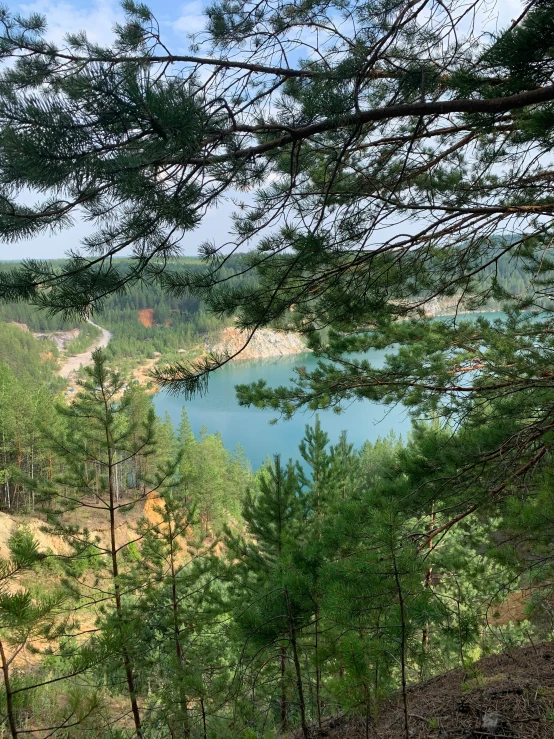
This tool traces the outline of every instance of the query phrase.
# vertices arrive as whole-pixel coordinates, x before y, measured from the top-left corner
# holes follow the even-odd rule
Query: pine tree
[[[148,480],[137,478],[143,485],[138,497],[130,497],[125,482],[129,464],[135,469],[138,456],[144,463],[154,452],[154,416],[151,408],[142,429],[134,416],[133,392],[123,392],[124,379],[107,367],[105,355],[98,349],[93,355],[94,365],[85,369],[85,379],[79,382],[80,389],[74,402],[69,406],[59,405],[58,412],[66,419],[67,429],[63,437],[53,438],[52,442],[65,464],[64,472],[45,486],[55,507],[50,514],[56,518],[56,530],[73,546],[74,556],[70,564],[81,561],[85,569],[90,562],[99,570],[98,561],[105,562],[108,579],[99,591],[113,603],[113,612],[107,611],[103,621],[104,641],[98,648],[108,650],[107,654],[124,672],[136,734],[143,737],[142,721],[138,700],[138,682],[132,654],[134,635],[121,583],[123,546],[117,541],[117,527],[121,515],[150,494]],[[91,538],[87,529],[66,523],[63,514],[78,509],[87,510],[101,517],[107,526],[107,541]],[[91,605],[98,599],[98,587],[79,577],[83,572],[82,568],[75,571],[79,581],[79,592]],[[152,489],[159,487],[163,481],[158,478],[151,485]]]
[[[360,479],[359,461],[354,451],[354,444],[348,443],[346,431],[342,431],[337,444],[331,447],[332,465],[333,474],[337,491],[338,499],[344,500],[355,492],[356,486],[360,484]]]
[[[306,475],[300,463],[297,467],[300,485],[304,488],[304,497],[310,513],[318,520],[323,516],[325,508],[329,505],[332,485],[332,455],[328,448],[329,436],[322,430],[319,416],[316,415],[314,428],[306,424],[304,437],[299,446],[300,455],[308,467],[310,475]]]
[[[428,620],[441,621],[441,608],[431,608],[431,596],[424,586],[424,565],[406,536],[407,519],[398,509],[398,490],[394,490],[394,483],[382,483],[377,489],[363,493],[360,499],[345,503],[340,520],[329,521],[327,534],[337,545],[333,559],[329,559],[322,574],[323,587],[322,612],[340,634],[330,654],[340,669],[330,682],[329,689],[342,707],[365,718],[366,736],[370,736],[370,726],[379,699],[394,687],[400,688],[404,704],[404,734],[409,737],[409,713],[407,687],[418,675],[413,665],[421,659],[421,629]]]
[[[185,407],[183,407],[182,414],[177,436],[178,443],[181,451],[181,464],[180,469],[185,498],[187,504],[190,502],[192,478],[195,462],[196,441],[189,422]]]
[[[229,553],[232,587],[237,604],[237,622],[240,632],[247,641],[245,659],[247,666],[250,649],[276,651],[274,661],[279,671],[279,687],[278,714],[281,731],[285,731],[288,725],[290,709],[288,660],[292,649],[295,669],[299,666],[296,639],[297,624],[291,611],[290,597],[286,594],[288,553],[291,543],[300,533],[304,516],[298,493],[298,481],[292,460],[284,469],[278,454],[271,463],[266,464],[257,475],[256,488],[247,492],[242,513],[247,535],[242,536],[227,528],[226,543]],[[297,680],[297,698],[301,713],[305,714],[302,682]],[[272,694],[263,697],[274,703]]]
[[[217,1],[207,14],[206,33],[213,57],[169,54],[152,14],[144,5],[127,0],[114,45],[103,49],[80,34],[69,37],[63,50],[48,42],[45,18],[27,17],[3,12],[0,55],[8,61],[0,79],[1,180],[0,236],[10,243],[69,225],[72,214],[84,212],[92,231],[85,240],[83,251],[56,265],[34,259],[0,272],[0,297],[6,301],[29,301],[62,317],[89,315],[140,286],[133,298],[145,304],[142,282],[159,285],[171,300],[189,298],[197,313],[195,330],[210,329],[216,314],[247,330],[242,350],[255,330],[268,325],[301,331],[320,360],[314,371],[300,370],[292,387],[269,388],[264,381],[239,389],[240,402],[291,414],[300,409],[340,408],[356,399],[403,404],[419,416],[459,420],[477,427],[486,407],[494,409],[505,434],[490,434],[479,461],[492,471],[499,454],[506,462],[504,484],[539,470],[551,452],[549,415],[554,405],[551,368],[552,205],[544,194],[552,180],[553,0],[527,1],[521,14],[505,30],[468,22],[469,10],[454,0],[442,1],[430,23],[426,6],[415,8],[410,0],[342,3],[331,19],[326,5],[311,10],[291,2],[239,6]],[[254,250],[235,262],[233,275],[224,245],[204,245],[202,268],[173,269],[171,260],[192,228],[223,198],[234,198],[237,190],[256,192],[253,203],[239,203],[233,234],[237,250],[259,236]],[[189,393],[204,389],[211,373],[231,358],[212,356],[192,363],[180,361],[156,371],[158,382]],[[459,320],[458,311],[487,308],[491,300],[508,311],[506,321]],[[511,270],[526,286],[515,295],[500,273]],[[34,208],[20,200],[25,189],[43,194]],[[430,315],[448,308],[457,314],[453,321],[432,321]],[[366,359],[372,349],[387,353],[381,362]],[[209,85],[197,85],[200,72],[209,70]],[[113,259],[131,246],[131,257],[121,263]],[[154,338],[137,325],[134,338]],[[531,320],[525,311],[547,309]],[[160,180],[164,167],[175,174]]]
[[[315,679],[315,697],[317,721],[320,728],[322,717],[322,671],[320,643],[321,639],[321,620],[320,603],[322,595],[320,588],[320,574],[325,558],[324,546],[321,537],[324,517],[331,511],[337,491],[336,486],[338,479],[335,471],[333,450],[328,448],[328,435],[322,431],[319,418],[317,415],[314,427],[305,426],[305,435],[299,446],[300,453],[309,470],[309,475],[306,475],[301,465],[297,463],[298,474],[302,497],[309,513],[307,534],[301,548],[297,553],[295,565],[304,574],[306,591],[309,595],[310,602],[306,607],[311,613],[313,625],[313,648]]]
[[[391,318],[411,316],[443,299],[483,305],[490,299],[513,301],[496,276],[496,266],[504,251],[519,259],[536,288],[514,301],[525,307],[550,300],[548,289],[541,289],[552,265],[539,256],[549,240],[550,207],[542,198],[542,184],[549,181],[552,86],[552,0],[526,3],[522,14],[503,31],[487,27],[486,43],[467,19],[467,11],[452,0],[442,4],[431,28],[424,8],[413,8],[409,0],[364,4],[345,2],[331,21],[324,6],[308,15],[293,3],[265,6],[263,12],[216,3],[206,18],[206,32],[214,57],[169,54],[150,10],[129,0],[124,6],[126,21],[117,28],[117,43],[102,49],[82,35],[70,36],[63,51],[47,41],[46,19],[4,12],[1,57],[11,60],[1,79],[0,112],[5,208],[0,226],[5,240],[25,239],[49,227],[67,227],[71,213],[83,208],[95,230],[86,240],[89,257],[75,256],[55,268],[37,260],[4,272],[1,281],[4,298],[29,299],[56,312],[86,314],[143,281],[160,281],[172,296],[204,296],[215,313],[239,316],[240,325],[252,329],[278,320],[287,327],[292,319],[319,346],[318,333],[332,327],[332,354],[344,358],[340,382],[333,382],[336,364],[305,374],[296,396],[270,395],[289,412],[296,403],[314,408],[359,395],[409,395],[414,381],[419,391],[455,393],[457,374],[446,384],[423,382],[444,374],[432,363],[418,362],[417,344],[438,339],[435,332],[410,325],[396,331]],[[244,260],[242,274],[260,273],[257,284],[228,283],[228,257],[220,259],[218,246],[205,246],[207,271],[172,271],[170,260],[189,230],[224,196],[232,198],[238,187],[257,191],[254,204],[238,209],[236,246],[261,233],[259,250]],[[366,345],[391,347],[400,342],[412,346],[411,360],[383,368],[362,366],[344,354]],[[159,376],[193,389],[195,369],[179,365]],[[23,187],[46,194],[35,209],[21,203],[17,195]],[[293,34],[298,26],[317,32],[316,50]],[[120,268],[112,259],[132,244],[131,269]],[[157,173],[162,166],[175,167],[179,175],[161,184]],[[199,68],[213,72],[207,88],[195,85]],[[464,44],[441,43],[464,29]],[[465,342],[469,362],[481,341]],[[403,237],[394,241],[385,225],[402,230]],[[442,337],[449,347],[456,346],[453,331]],[[164,72],[158,76],[145,73],[161,64]],[[502,368],[491,353],[487,366]],[[179,77],[170,72],[174,64],[182,65]],[[210,370],[219,360],[195,370]],[[296,168],[289,166],[300,149]],[[344,19],[353,24],[345,34]]]
[[[141,541],[140,554],[126,578],[130,590],[140,593],[133,607],[145,630],[144,642],[155,642],[146,653],[144,668],[157,682],[156,699],[149,712],[151,724],[160,723],[167,727],[171,736],[191,737],[197,735],[197,727],[204,735],[206,730],[206,695],[215,698],[205,680],[205,672],[210,666],[222,671],[221,652],[217,660],[209,646],[209,633],[217,629],[217,611],[218,597],[214,589],[220,567],[214,553],[216,542],[205,544],[202,528],[198,523],[193,505],[188,500],[174,466],[167,476],[172,478],[171,485],[165,486],[146,518],[140,520],[136,531]]]
[[[273,462],[263,466],[256,478],[256,488],[248,490],[243,504],[242,515],[248,533],[252,540],[237,536],[228,527],[226,532],[228,545],[233,552],[240,555],[248,577],[264,578],[271,570],[282,567],[282,558],[288,542],[294,539],[300,528],[303,515],[298,490],[297,473],[291,460],[284,469],[279,455],[275,455]]]
[[[0,694],[0,704],[8,726],[11,739],[16,739],[27,732],[23,725],[23,709],[41,686],[42,680],[31,681],[22,679],[18,673],[17,662],[26,648],[33,648],[37,643],[44,647],[65,632],[67,620],[64,607],[70,594],[62,588],[47,596],[35,597],[29,589],[16,582],[25,572],[32,571],[44,555],[39,554],[38,544],[29,530],[21,528],[13,533],[8,543],[11,556],[7,559],[0,559],[0,659],[3,681],[3,690]],[[76,725],[74,717],[70,715],[63,718],[59,727],[48,727],[47,731],[54,731],[66,724]]]

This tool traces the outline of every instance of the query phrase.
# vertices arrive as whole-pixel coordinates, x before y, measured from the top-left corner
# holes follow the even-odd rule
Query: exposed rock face
[[[290,333],[268,329],[258,329],[245,349],[238,355],[237,360],[250,360],[298,354],[308,351],[299,334]],[[207,352],[213,352],[219,354],[233,354],[241,349],[248,337],[248,333],[235,328],[230,327],[223,330],[216,342],[205,341],[205,348]]]
[[[59,350],[63,350],[66,344],[74,340],[79,335],[80,331],[77,327],[75,329],[64,331],[38,332],[32,332],[32,335],[39,340],[49,340],[55,343]],[[25,332],[30,332],[27,324],[10,321],[8,324],[16,327]]]
[[[33,336],[37,339],[52,340],[60,350],[64,349],[65,345],[75,339],[79,334],[80,332],[78,328],[66,331],[38,332],[33,332]]]
[[[459,314],[462,315],[469,312],[460,295],[455,296],[445,296],[432,298],[424,307],[425,313],[428,316],[432,317]]]
[[[59,350],[63,350],[66,344],[72,341],[79,336],[80,330],[77,328],[65,331],[37,332],[32,332],[32,335],[39,340],[49,340],[55,343]],[[30,332],[27,324],[10,321],[8,324],[16,327],[25,332]]]
[[[489,312],[494,313],[499,311],[498,306],[493,304],[485,305],[477,310],[469,310],[466,302],[463,301],[461,296],[457,295],[455,296],[447,296],[432,298],[424,307],[425,313],[428,317],[463,315],[474,313]]]
[[[138,311],[138,319],[141,324],[146,327],[152,327],[154,324],[154,309],[143,309]]]
[[[473,313],[492,312],[498,312],[498,307],[493,304],[485,304],[476,310],[468,308],[467,301],[460,295],[444,296],[431,298],[423,305],[423,309],[425,316],[430,317],[464,315]],[[401,305],[409,305],[415,302],[411,299],[404,301],[391,301],[392,304]],[[423,297],[419,296],[417,302],[423,300]],[[412,313],[409,317],[415,317],[416,313]]]

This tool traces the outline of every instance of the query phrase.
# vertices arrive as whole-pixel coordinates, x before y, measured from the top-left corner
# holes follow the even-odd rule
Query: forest
[[[108,37],[97,28],[64,34],[31,6],[0,8],[0,237],[7,259],[0,267],[0,737],[10,739],[386,739],[547,739],[554,734],[554,370],[554,159],[554,0],[253,0],[200,3],[199,16],[171,23],[179,9],[124,0]],[[312,356],[275,387],[268,372],[235,387],[237,403],[280,423],[306,412],[304,436],[291,460],[269,448],[261,468],[253,470],[241,448],[226,449],[219,434],[194,433],[185,411],[192,398],[203,399],[221,368],[242,355],[257,332],[267,327],[298,333]],[[348,429],[332,444],[320,420],[354,405],[402,410],[412,423],[406,440],[393,435],[354,447]],[[28,332],[85,327],[68,351],[75,353],[95,337],[94,321],[114,335],[69,389],[57,373],[60,354],[48,336],[40,343]],[[152,398],[131,377],[132,363],[161,353],[149,374],[156,386],[183,401],[179,427],[156,415]],[[243,332],[233,353],[200,352],[207,334],[233,324]],[[211,235],[195,257],[185,256],[203,224]],[[49,248],[68,245],[64,259],[49,260]],[[80,20],[89,11],[68,0]],[[75,224],[85,236],[69,244]]]
[[[124,294],[107,296],[100,312],[93,319],[114,334],[107,349],[108,356],[130,368],[138,360],[153,358],[156,352],[163,354],[164,360],[175,361],[179,356],[179,349],[195,354],[203,344],[204,337],[233,323],[228,318],[214,315],[204,308],[200,299],[193,296],[173,296],[155,284],[141,283],[129,287]],[[21,301],[0,304],[0,321],[25,324],[32,332],[48,332],[80,328],[80,337],[65,348],[71,353],[83,352],[97,335],[93,326],[76,318],[41,310],[29,303]],[[174,267],[178,270],[205,271],[205,267],[198,258],[180,258],[173,260]],[[226,278],[236,275],[243,259],[239,256],[231,260],[224,272]],[[149,311],[147,326],[139,320],[139,311]],[[13,263],[0,262],[0,272],[13,268]],[[237,276],[238,283],[247,284],[256,278]],[[122,269],[132,269],[127,259],[120,259]],[[53,268],[62,264],[53,261]]]
[[[552,631],[550,563],[541,555],[551,536],[552,504],[548,467],[544,471],[544,494],[456,528],[446,539],[426,540],[437,513],[455,501],[437,488],[432,469],[447,465],[452,452],[440,427],[416,427],[407,445],[388,438],[355,451],[344,432],[338,444],[331,446],[318,421],[308,426],[296,460],[270,459],[254,474],[240,449],[228,453],[217,435],[193,436],[184,411],[179,429],[154,415],[151,398],[136,386],[124,391],[125,379],[111,372],[106,357],[98,351],[71,405],[57,402],[49,389],[21,373],[24,354],[14,350],[10,364],[2,368],[2,509],[15,522],[1,562],[2,588],[0,596],[4,732],[94,736],[274,737],[296,728],[305,738],[329,716],[343,713],[358,720],[369,737],[382,700],[400,686],[407,702],[407,686],[462,664],[470,679],[473,664],[481,656],[548,638]],[[498,619],[498,609],[510,594],[523,588],[531,595],[525,620],[510,624]],[[25,335],[12,328],[23,346]],[[413,722],[406,711],[406,732]]]
[[[164,364],[182,360],[182,356],[195,357],[202,353],[206,337],[215,335],[225,327],[233,324],[233,318],[211,313],[200,298],[189,295],[172,295],[157,284],[141,283],[130,286],[123,295],[108,295],[99,313],[93,317],[113,334],[106,351],[109,358],[128,370],[141,361],[162,355]],[[79,329],[80,335],[64,347],[69,354],[84,352],[100,332],[92,325],[79,319],[41,310],[29,303],[19,302],[0,303],[0,321],[24,324],[33,332],[47,332]],[[501,289],[512,295],[522,295],[528,283],[528,276],[521,261],[502,255],[497,264],[484,270],[486,280],[491,281],[493,274]],[[248,257],[237,255],[221,273],[224,280],[234,277],[238,286],[255,284],[256,275],[240,275],[241,266]],[[197,273],[206,272],[206,266],[198,258],[176,258],[174,262],[177,272],[187,269]],[[491,297],[481,309],[495,311],[501,310],[502,302]],[[447,301],[442,307],[442,312],[449,313],[457,310],[457,298]],[[0,274],[14,265],[0,262]],[[147,311],[147,321],[139,321],[141,311]],[[128,270],[131,266],[122,258],[121,262]]]
[[[296,460],[270,459],[255,473],[239,448],[230,454],[217,435],[193,436],[184,411],[180,428],[154,416],[151,396],[110,371],[108,357],[98,353],[71,406],[61,401],[61,380],[54,374],[56,350],[17,328],[2,323],[0,488],[1,508],[12,524],[2,549],[0,606],[2,629],[4,732],[44,735],[53,730],[61,736],[124,736],[133,730],[139,736],[230,737],[281,736],[296,728],[306,736],[327,717],[341,712],[357,720],[370,737],[381,701],[399,686],[407,686],[462,664],[469,674],[479,657],[549,637],[552,630],[549,562],[543,562],[542,549],[551,535],[550,470],[544,469],[544,495],[457,528],[443,542],[424,541],[445,508],[454,504],[451,494],[437,490],[434,469],[453,463],[445,432],[437,426],[416,428],[406,445],[389,438],[354,450],[345,433],[333,447],[317,421],[307,429]],[[503,602],[522,589],[530,595],[525,619],[509,625],[496,617]]]

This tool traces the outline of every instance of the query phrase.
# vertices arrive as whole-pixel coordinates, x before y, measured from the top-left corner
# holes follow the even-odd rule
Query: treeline
[[[522,261],[514,258],[502,257],[494,264],[483,270],[483,276],[485,280],[491,282],[493,278],[497,281],[500,287],[509,294],[515,296],[519,296],[523,295],[530,282],[530,276],[526,269]],[[490,304],[499,309],[503,304],[498,300],[491,298]]]
[[[167,361],[175,361],[179,356],[179,352],[192,353],[202,348],[205,336],[232,323],[231,319],[217,316],[207,310],[198,297],[191,295],[174,295],[155,284],[144,282],[130,286],[124,294],[108,296],[102,311],[94,319],[113,333],[108,349],[107,355],[115,361],[138,360],[154,357],[155,353],[161,353]],[[76,352],[85,350],[95,337],[91,325],[58,315],[52,315],[23,302],[0,304],[0,320],[24,323],[33,331],[65,330],[80,327],[82,334],[71,349]],[[486,269],[483,290],[495,277],[501,288],[512,295],[523,295],[529,279],[522,260],[500,257],[498,262]],[[206,268],[198,258],[178,258],[172,268],[176,270],[183,269],[199,272]],[[220,279],[224,279],[236,274],[243,264],[243,259],[239,256],[230,259],[227,266],[221,270]],[[250,274],[240,279],[235,278],[234,287],[238,288],[256,278]],[[486,307],[492,309],[500,309],[501,301],[491,296]],[[148,311],[146,323],[152,321],[152,326],[144,325],[139,319],[139,311]],[[0,263],[0,270],[6,270],[10,265]],[[124,266],[126,260],[120,260]]]
[[[202,342],[203,338],[211,332],[219,330],[228,323],[200,309],[196,311],[187,307],[174,308],[158,303],[154,298],[161,298],[161,294],[156,295],[154,291],[148,296],[149,300],[137,301],[137,305],[143,302],[153,307],[153,326],[144,326],[139,320],[138,309],[133,306],[124,308],[107,309],[96,319],[102,321],[102,325],[113,333],[108,349],[108,353],[114,360],[152,358],[155,352],[161,353],[169,359],[178,354],[179,350],[189,351]]]
[[[31,334],[17,327],[0,323],[0,509],[16,510],[29,508],[33,503],[33,492],[21,482],[24,476],[33,479],[48,474],[51,464],[51,454],[44,444],[41,435],[41,424],[46,427],[53,422],[53,394],[64,386],[64,381],[54,375],[57,366],[58,350],[53,342],[36,340]]]
[[[218,317],[206,311],[199,298],[192,295],[173,295],[154,283],[141,282],[130,287],[122,294],[109,296],[106,300],[101,313],[95,316],[95,321],[112,332],[113,336],[108,349],[108,356],[116,360],[152,358],[155,352],[159,352],[170,358],[177,356],[179,350],[191,350],[202,341],[206,335],[229,324],[230,320]],[[0,321],[14,321],[25,324],[33,331],[67,330],[78,327],[89,337],[91,330],[87,324],[61,315],[54,315],[23,302],[0,304]],[[200,272],[206,268],[198,258],[177,258],[172,266],[174,271],[185,270]],[[228,266],[221,270],[221,277],[226,278],[236,275],[243,262],[241,256],[229,258]],[[139,311],[151,311],[148,316],[154,325],[143,325],[139,319]],[[8,263],[0,263],[0,269],[5,271],[14,266]],[[246,276],[236,282],[243,283],[252,280],[253,276]],[[118,261],[124,270],[128,262],[123,259]],[[79,344],[79,351],[86,349]]]
[[[37,374],[23,372],[14,353],[11,367],[0,362],[0,511],[13,514],[39,514],[45,510],[39,493],[40,481],[51,480],[64,472],[65,463],[60,439],[80,433],[80,429],[72,429],[66,424],[67,404],[55,391],[59,389],[57,378],[49,377],[53,382],[37,382]],[[152,468],[171,456],[179,456],[182,446],[186,446],[183,463],[187,470],[186,487],[188,499],[194,501],[206,532],[219,528],[230,514],[239,519],[241,498],[249,481],[249,464],[239,446],[232,454],[225,447],[220,434],[209,434],[202,428],[198,439],[194,438],[185,415],[177,438],[169,418],[153,420],[153,400],[139,385],[131,385],[124,394],[127,414],[138,431],[151,420],[155,428],[157,448],[131,455],[123,462],[118,459],[117,476],[113,481],[116,498],[128,496],[131,490],[145,490],[145,480]],[[89,462],[90,469],[94,469],[93,491],[100,493],[102,464]],[[0,335],[11,327],[0,326]],[[42,373],[49,368],[40,363]]]
[[[432,427],[416,428],[407,446],[391,438],[355,450],[345,435],[332,447],[317,418],[300,445],[298,460],[271,459],[253,476],[240,450],[230,455],[217,435],[193,436],[185,414],[178,429],[155,417],[150,398],[110,370],[105,356],[98,351],[72,405],[43,405],[33,476],[27,462],[18,473],[19,495],[10,508],[30,506],[43,518],[52,549],[39,548],[28,526],[17,527],[10,541],[10,554],[0,564],[0,654],[3,660],[2,714],[6,717],[4,733],[14,739],[24,727],[58,736],[97,737],[268,739],[295,731],[306,739],[327,715],[356,716],[369,737],[383,697],[398,689],[405,699],[405,737],[410,733],[409,685],[460,664],[470,674],[472,662],[484,653],[545,636],[551,631],[549,566],[540,550],[551,536],[552,504],[549,485],[537,488],[533,497],[508,500],[492,519],[485,510],[453,527],[448,513],[458,500],[440,486],[440,474],[456,463],[456,443],[470,456],[472,439]],[[533,621],[514,627],[495,624],[495,610],[509,591],[533,584]],[[18,459],[17,430],[5,428],[14,462]],[[23,665],[26,649],[34,653],[32,670]],[[32,445],[24,435],[21,447],[28,461]]]

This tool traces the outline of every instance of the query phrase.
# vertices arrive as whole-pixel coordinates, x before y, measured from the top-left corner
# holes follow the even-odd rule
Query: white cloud
[[[37,0],[36,2],[20,5],[19,10],[22,15],[33,13],[38,13],[46,16],[48,27],[46,38],[61,46],[67,33],[85,31],[90,41],[102,44],[109,44],[113,38],[113,28],[116,23],[123,21],[123,14],[118,3],[111,0],[95,0],[83,8],[69,2],[55,2],[51,0]]]
[[[176,33],[181,33],[190,34],[197,33],[205,29],[206,19],[202,12],[204,5],[200,0],[194,0],[181,6],[180,15],[178,19],[173,24],[173,28]]]

